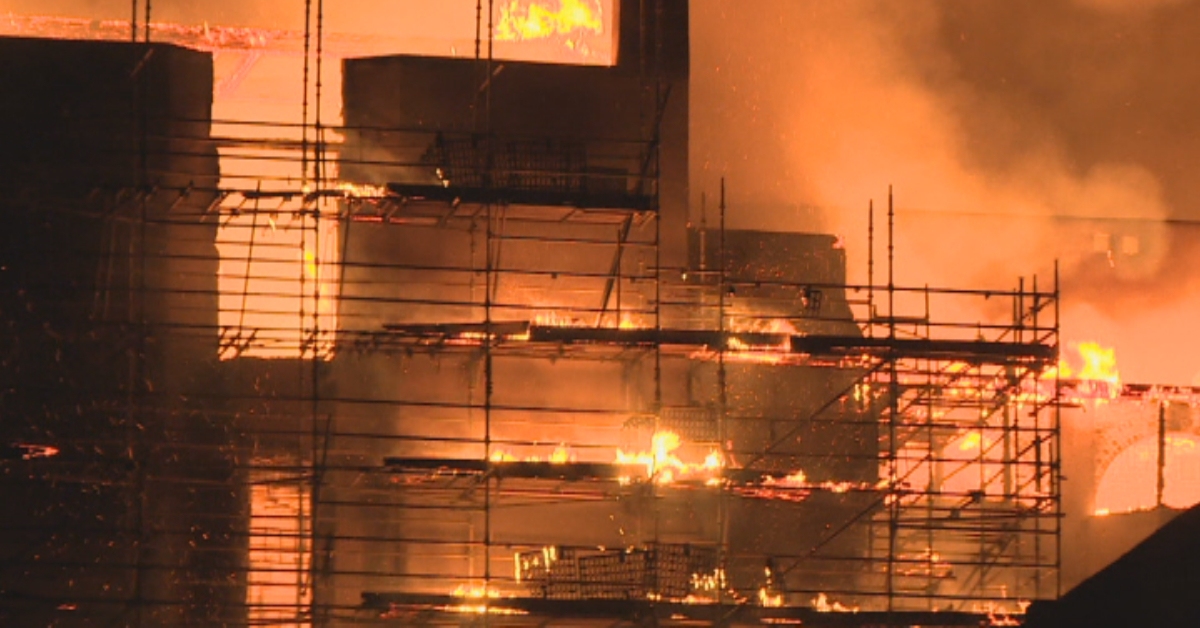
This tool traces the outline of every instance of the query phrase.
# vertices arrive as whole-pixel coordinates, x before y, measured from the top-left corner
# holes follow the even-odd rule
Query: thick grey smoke
[[[1059,259],[1067,298],[1063,336],[1115,345],[1126,379],[1187,383],[1200,369],[1200,333],[1190,321],[1200,304],[1187,288],[1198,285],[1197,247],[1187,245],[1200,231],[1185,224],[1200,217],[1200,186],[1185,174],[1199,163],[1200,122],[1191,114],[1200,104],[1200,75],[1188,60],[1200,57],[1200,6],[1196,2],[1032,1],[887,1],[712,0],[694,2],[694,190],[713,192],[721,175],[729,178],[732,225],[767,229],[835,231],[847,236],[852,277],[865,279],[866,203],[873,197],[878,210],[891,183],[898,193],[897,280],[904,283],[996,288],[1013,286],[1017,276],[1037,273],[1046,282]]]

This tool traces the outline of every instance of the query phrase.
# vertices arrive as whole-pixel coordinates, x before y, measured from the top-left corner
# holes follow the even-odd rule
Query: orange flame
[[[616,455],[616,465],[644,466],[646,470],[646,478],[660,484],[672,483],[677,479],[689,479],[704,478],[707,485],[720,484],[720,479],[715,472],[726,466],[724,460],[718,450],[712,450],[701,463],[685,463],[674,453],[681,445],[681,439],[677,433],[667,430],[660,430],[653,434],[650,451],[628,453],[618,449]]]
[[[603,34],[604,30],[600,5],[594,0],[513,0],[501,9],[501,15],[496,30],[496,39],[500,41],[521,41],[545,39],[553,37],[564,37],[568,48],[574,49],[580,45],[582,36],[590,33],[596,35]]]
[[[726,360],[737,362],[779,364],[792,357],[790,336],[800,335],[790,320],[779,318],[764,319],[760,318],[748,319],[734,318],[729,321],[729,330],[735,333],[764,334],[780,335],[778,342],[772,345],[753,345],[736,336],[728,337]],[[696,357],[705,357],[697,353]]]
[[[500,597],[499,592],[495,589],[489,587],[461,584],[450,594],[455,597],[463,597],[476,599],[489,598],[495,599]]]
[[[490,600],[497,600],[502,597],[499,591],[493,588],[479,585],[471,585],[461,584],[450,595],[456,598],[462,598],[464,603],[437,607],[441,610],[456,613],[490,615],[526,615],[528,611],[501,606],[493,606]]]
[[[1083,365],[1078,375],[1079,379],[1091,381],[1106,382],[1114,386],[1119,385],[1120,379],[1115,356],[1115,349],[1104,347],[1094,342],[1079,343],[1078,351],[1083,361]]]
[[[744,333],[749,332],[756,333],[798,335],[799,333],[791,321],[783,318],[763,318],[743,319],[735,318],[730,321],[730,327],[732,331]]]
[[[816,611],[825,613],[830,612],[858,612],[858,607],[853,607],[847,606],[835,601],[831,601],[825,593],[819,593],[817,597],[812,600],[813,607]]]
[[[336,189],[341,192],[346,198],[381,198],[387,196],[388,192],[386,187],[368,184],[357,184],[349,182],[339,182]]]
[[[1081,384],[1078,391],[1083,396],[1099,399],[1115,399],[1121,392],[1120,379],[1114,348],[1106,347],[1096,342],[1088,341],[1076,343],[1069,343],[1067,354],[1060,358],[1057,367],[1046,372],[1042,377],[1048,379],[1055,377],[1078,380]]]
[[[534,325],[545,327],[585,327],[586,323],[581,319],[555,311],[544,311],[535,313],[532,321]]]
[[[782,594],[776,593],[770,590],[765,587],[761,587],[758,591],[758,600],[760,605],[764,607],[782,607],[784,602]]]
[[[494,463],[501,463],[522,461],[527,462],[542,462],[541,456],[527,456],[523,459],[519,459],[509,451],[498,449],[490,453],[489,460]],[[563,464],[576,461],[576,456],[568,447],[560,446],[556,447],[546,461],[555,464]]]

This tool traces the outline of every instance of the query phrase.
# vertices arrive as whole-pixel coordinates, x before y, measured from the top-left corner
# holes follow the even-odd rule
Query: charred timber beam
[[[621,209],[633,211],[650,211],[656,209],[654,197],[647,195],[569,191],[508,189],[501,187],[445,187],[437,185],[424,185],[391,183],[387,186],[390,193],[410,201],[426,201],[453,204],[482,205],[491,204],[564,207],[574,207],[582,209]]]
[[[556,327],[531,326],[530,341],[589,343],[596,342],[627,344],[668,344],[728,347],[732,339],[752,348],[788,346],[791,352],[812,355],[866,355],[892,357],[932,357],[970,361],[982,361],[1024,359],[1038,361],[1054,361],[1058,355],[1055,347],[1041,344],[1005,342],[911,339],[869,338],[858,336],[795,336],[765,333],[734,333],[711,330],[630,329]]]
[[[588,328],[574,327],[534,326],[530,329],[530,341],[573,343],[593,343],[639,345],[678,345],[720,347],[728,345],[730,337],[752,347],[777,347],[788,341],[789,336],[782,334],[756,333],[745,333],[733,334],[710,330]]]
[[[465,335],[490,333],[497,336],[522,336],[530,330],[530,324],[526,322],[494,322],[489,325],[484,323],[415,324],[385,324],[383,328],[387,331],[417,336],[462,337]]]
[[[616,480],[644,473],[645,465],[583,462],[521,461],[491,461],[475,459],[388,457],[383,462],[385,469],[398,472],[423,472],[435,475],[488,475],[499,478],[578,481],[593,480]],[[788,476],[785,472],[738,468],[712,469],[705,477],[717,478],[741,486],[768,486],[771,490],[781,492],[809,492],[819,490],[853,491],[874,490],[873,487],[834,483],[828,486],[822,483],[788,485],[778,483]],[[704,480],[679,479],[672,482],[682,486],[703,484]]]
[[[851,336],[791,336],[792,351],[819,355],[832,354],[861,354],[897,357],[924,357],[981,361],[1023,359],[1038,361],[1052,361],[1057,359],[1057,348],[1050,345],[1010,342],[921,339],[894,339],[883,337],[870,338]]]
[[[629,467],[600,463],[513,461],[495,462],[473,459],[443,459],[390,457],[384,459],[385,467],[396,470],[419,471],[456,475],[488,475],[498,478],[563,480],[612,480],[629,475]]]
[[[458,336],[490,333],[496,336],[520,337],[529,341],[570,344],[599,344],[641,346],[668,345],[699,346],[732,349],[735,344],[750,350],[778,350],[782,348],[793,354],[824,356],[868,356],[897,359],[908,358],[924,358],[954,360],[978,363],[1006,363],[1014,360],[1050,363],[1057,359],[1057,348],[1051,345],[1031,343],[955,340],[871,338],[859,336],[807,336],[754,332],[735,333],[712,330],[658,329],[635,328],[631,329],[555,326],[544,326],[522,321],[486,324],[480,323],[446,324],[389,324],[384,326],[385,331],[416,336]]]
[[[664,601],[634,600],[561,600],[537,598],[495,598],[487,600],[446,595],[363,592],[363,608],[380,612],[385,618],[391,614],[403,619],[405,612],[440,611],[451,612],[461,617],[464,608],[478,609],[486,605],[496,614],[524,615],[533,618],[573,618],[627,620],[646,620],[652,618],[675,621],[698,621],[713,624],[726,624],[730,622],[753,622],[767,624],[786,622],[819,627],[911,626],[948,627],[990,625],[988,616],[980,613],[905,611],[881,612],[822,612],[810,607],[763,607],[746,604],[692,604]]]

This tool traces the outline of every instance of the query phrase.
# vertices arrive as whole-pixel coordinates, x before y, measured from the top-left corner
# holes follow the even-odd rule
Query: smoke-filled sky
[[[728,178],[731,227],[834,232],[846,236],[852,282],[866,280],[866,207],[870,198],[882,212],[889,183],[895,187],[897,208],[897,278],[900,283],[989,288],[1012,288],[1017,276],[1037,273],[1044,288],[1057,258],[1062,266],[1064,340],[1113,344],[1126,381],[1200,384],[1200,181],[1189,175],[1200,167],[1200,0],[692,0],[692,183],[694,220],[702,191],[713,209],[720,176]],[[326,31],[460,41],[474,34],[475,0],[326,0]],[[303,27],[303,0],[153,0],[155,20],[296,29]],[[129,0],[0,0],[0,15],[8,11],[121,19],[129,17]]]
[[[1126,381],[1200,384],[1200,181],[1188,175],[1200,167],[1200,2],[1182,0],[904,0],[694,0],[693,5],[693,196],[707,190],[710,202],[722,175],[729,181],[730,225],[777,230],[830,230],[847,236],[852,278],[865,279],[867,201],[873,198],[880,210],[892,183],[897,200],[897,277],[899,282],[988,288],[1013,287],[1019,274],[1049,280],[1055,258],[1062,264],[1065,340],[1095,340],[1114,346]]]

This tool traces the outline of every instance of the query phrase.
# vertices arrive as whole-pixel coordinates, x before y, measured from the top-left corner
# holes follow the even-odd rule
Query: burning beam
[[[488,607],[510,609],[516,614],[544,617],[582,616],[597,619],[628,620],[652,617],[703,622],[708,624],[752,622],[757,623],[789,623],[817,627],[837,627],[879,625],[924,625],[950,627],[975,627],[988,625],[988,614],[954,611],[862,611],[855,613],[824,612],[816,608],[758,605],[757,600],[740,603],[719,603],[703,604],[657,600],[561,600],[522,597],[488,600]],[[442,611],[463,604],[463,598],[450,595],[363,592],[363,608],[379,612],[382,618],[400,618],[424,611]]]

